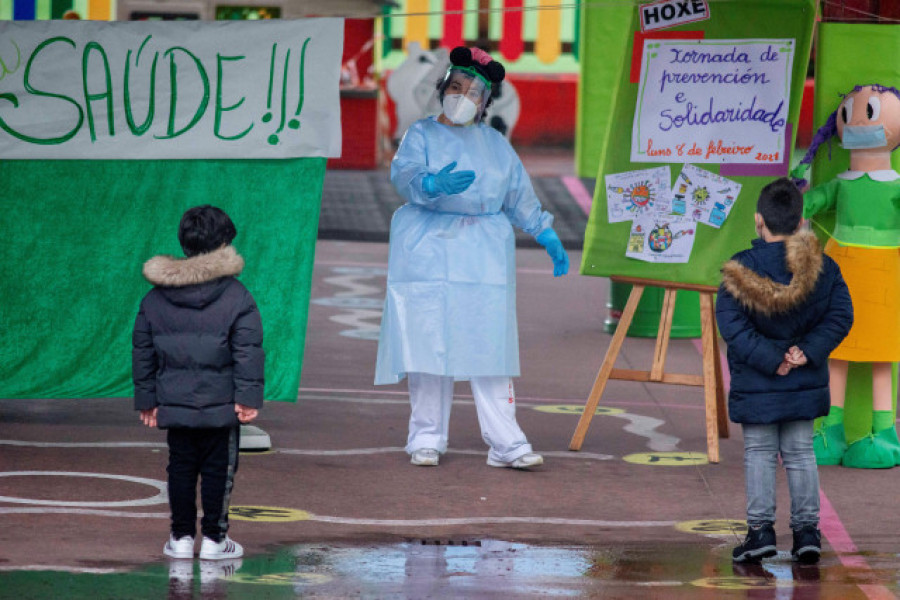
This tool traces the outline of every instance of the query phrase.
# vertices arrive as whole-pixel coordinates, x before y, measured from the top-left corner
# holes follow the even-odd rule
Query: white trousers
[[[514,391],[511,378],[506,376],[472,377],[470,381],[483,441],[489,446],[489,457],[495,460],[509,462],[531,452],[532,448],[516,421]],[[410,454],[419,449],[430,448],[445,454],[448,444],[450,415],[453,393],[454,378],[423,373],[408,373],[408,383],[411,407],[408,442],[405,449]]]

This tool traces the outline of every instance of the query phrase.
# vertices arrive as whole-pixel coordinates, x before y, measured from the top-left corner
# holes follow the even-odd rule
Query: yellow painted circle
[[[248,584],[263,585],[320,585],[331,581],[332,577],[324,574],[287,572],[283,573],[270,573],[258,575],[257,574],[236,572],[233,576],[228,578],[228,581]]]
[[[533,407],[536,411],[557,414],[576,414],[581,415],[585,409],[584,405],[568,404],[562,405],[541,405]],[[622,409],[598,406],[593,415],[613,415],[626,412]]]
[[[305,511],[287,508],[259,506],[231,506],[229,512],[229,517],[236,520],[243,521],[266,522],[284,522],[308,520],[311,514]]]
[[[694,465],[707,464],[708,460],[706,454],[697,452],[677,452],[654,452],[630,454],[623,457],[624,461],[635,464],[658,466],[690,466]]]
[[[745,533],[747,528],[746,521],[733,519],[707,519],[703,520],[695,520],[679,522],[674,525],[676,529],[683,532],[705,535],[729,536],[736,535],[740,536]]]
[[[751,577],[733,576],[726,576],[724,577],[711,577],[698,579],[691,582],[693,586],[725,590],[771,589],[789,584],[791,582],[779,583],[774,577],[770,578],[755,576]]]

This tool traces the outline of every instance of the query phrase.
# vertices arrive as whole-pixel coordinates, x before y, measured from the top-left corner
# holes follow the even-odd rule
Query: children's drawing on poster
[[[667,162],[765,164],[782,163],[787,123],[794,45],[793,39],[677,40],[646,39],[644,43],[641,73],[632,133],[631,162]]]
[[[670,188],[671,174],[669,165],[662,167],[611,174],[605,176],[605,182],[607,193],[607,205],[608,219],[610,223],[630,221],[639,213],[651,211],[668,211],[670,203]]]
[[[679,216],[655,212],[647,212],[636,216],[632,224],[625,256],[647,262],[662,263],[685,263],[689,261],[695,237],[696,223],[688,216]]]
[[[690,216],[694,221],[720,228],[728,216],[741,189],[741,184],[690,164],[685,164],[672,189],[671,211],[673,214]]]

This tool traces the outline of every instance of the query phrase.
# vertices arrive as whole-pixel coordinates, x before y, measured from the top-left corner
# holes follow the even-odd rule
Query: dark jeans
[[[196,495],[198,475],[201,480],[201,499],[203,511],[201,530],[204,536],[218,542],[223,539],[228,529],[228,513],[234,477],[238,467],[239,445],[239,426],[233,427],[205,429],[175,428],[168,430],[167,439],[169,449],[168,482],[169,501],[171,510],[171,530],[176,539],[186,536],[195,537],[197,516]]]

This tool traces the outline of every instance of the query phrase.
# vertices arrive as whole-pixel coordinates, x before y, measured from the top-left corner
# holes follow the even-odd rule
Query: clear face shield
[[[464,125],[473,122],[480,122],[485,110],[486,105],[491,93],[491,83],[474,69],[467,67],[451,66],[448,70],[441,87],[442,93],[441,103],[443,115],[453,123],[459,125]]]

